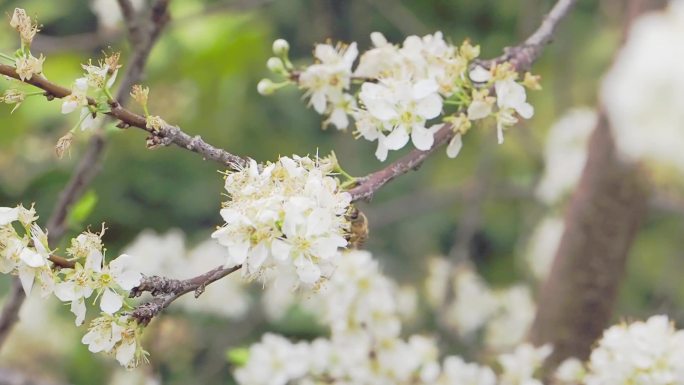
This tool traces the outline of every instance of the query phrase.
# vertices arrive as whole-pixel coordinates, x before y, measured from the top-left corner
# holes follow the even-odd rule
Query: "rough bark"
[[[549,275],[540,292],[538,311],[531,332],[531,341],[536,344],[551,343],[554,347],[553,355],[547,364],[551,368],[567,357],[587,358],[592,346],[610,321],[620,284],[623,278],[628,254],[646,209],[648,198],[647,184],[636,166],[622,163],[618,158],[606,117],[603,113],[590,140],[587,164],[565,214],[565,229]]]

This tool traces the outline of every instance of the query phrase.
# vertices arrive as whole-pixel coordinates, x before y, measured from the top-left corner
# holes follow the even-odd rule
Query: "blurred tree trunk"
[[[621,282],[624,276],[628,255],[641,221],[646,212],[648,196],[648,182],[637,166],[623,163],[619,160],[607,118],[601,109],[597,126],[590,140],[587,163],[577,188],[572,196],[565,215],[565,231],[561,239],[550,273],[541,289],[537,314],[530,333],[530,341],[537,345],[547,343],[553,344],[555,350],[545,366],[551,369],[568,357],[587,359],[594,343],[609,324]],[[667,2],[663,0],[629,0],[621,4],[625,7],[625,20],[623,32],[625,37],[633,21],[642,13],[662,8]]]
[[[531,341],[536,344],[552,343],[554,351],[547,367],[554,367],[564,359],[570,357],[587,359],[592,345],[600,336],[610,320],[620,284],[623,278],[628,254],[645,211],[648,195],[645,181],[636,166],[628,165],[619,161],[607,119],[601,111],[598,124],[590,140],[587,163],[577,188],[572,197],[565,214],[565,229],[549,275],[540,292],[538,311],[531,332]]]

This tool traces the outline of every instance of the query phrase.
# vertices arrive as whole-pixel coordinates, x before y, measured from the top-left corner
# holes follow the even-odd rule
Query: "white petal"
[[[75,283],[72,281],[63,282],[59,283],[55,286],[54,294],[58,297],[58,299],[64,302],[72,301],[76,298],[75,293]]]
[[[529,119],[533,116],[534,112],[534,110],[533,106],[528,103],[523,103],[517,106],[516,105],[516,110],[520,116],[524,118],[525,119]]]
[[[434,142],[434,133],[430,130],[420,125],[414,125],[412,129],[411,138],[413,143],[416,148],[422,151],[429,150],[432,146]]]
[[[469,76],[472,81],[478,83],[484,83],[490,80],[491,78],[491,73],[487,70],[481,66],[477,65],[469,74]]]
[[[404,147],[408,142],[410,138],[408,132],[404,126],[398,126],[385,138],[384,143],[387,148],[391,150],[398,150]]]
[[[415,83],[412,88],[412,95],[413,99],[417,100],[425,98],[432,94],[436,94],[439,88],[438,84],[434,80],[430,79],[425,79]]]
[[[312,242],[311,248],[312,254],[319,258],[324,259],[330,258],[335,255],[339,247],[343,247],[347,245],[347,241],[343,237],[339,236],[331,236],[329,237],[319,238]]]
[[[344,109],[340,108],[335,108],[330,115],[329,122],[333,124],[336,128],[341,130],[347,128],[349,124],[349,120],[347,115]]]
[[[281,261],[285,260],[289,257],[292,246],[284,240],[278,239],[274,239],[271,245],[271,251],[274,258]]]
[[[431,119],[437,117],[441,113],[442,107],[442,100],[440,96],[436,94],[432,94],[419,101],[416,106],[416,113],[422,117],[426,119]]]
[[[105,289],[100,301],[100,307],[102,311],[108,314],[112,315],[121,308],[123,304],[123,300],[121,296],[117,294],[113,291],[109,289]]]
[[[88,86],[88,82],[86,77],[80,77],[82,78],[77,78],[74,83],[74,89],[78,91],[87,91]]]
[[[126,343],[120,344],[116,350],[116,358],[119,363],[123,366],[129,366],[134,359],[136,350],[136,345],[134,341]]]
[[[454,134],[456,135],[452,138],[447,147],[447,156],[450,158],[455,158],[459,153],[462,147],[462,138],[461,134]]]
[[[247,257],[250,246],[249,241],[244,241],[237,243],[230,246],[228,248],[230,259],[237,265],[244,263],[244,262]]]
[[[78,106],[77,102],[73,100],[67,100],[62,103],[61,112],[63,114],[68,114],[74,111],[75,111]]]
[[[301,281],[307,284],[313,284],[318,281],[321,275],[320,268],[311,262],[312,261],[307,261],[297,268],[297,273]]]
[[[388,149],[386,145],[384,143],[385,138],[383,137],[379,137],[378,140],[378,145],[376,150],[375,153],[376,158],[381,161],[385,161],[387,157],[388,153]]]
[[[30,267],[38,267],[43,266],[47,263],[45,258],[40,254],[33,250],[27,247],[25,247],[21,252],[19,256],[20,260]]]
[[[82,298],[72,301],[71,305],[71,309],[72,313],[76,316],[75,322],[76,326],[82,325],[85,318],[86,310],[84,299]]]
[[[469,106],[467,111],[468,119],[471,120],[477,120],[485,118],[491,114],[492,108],[491,104],[478,100],[474,100]]]
[[[268,255],[268,249],[265,242],[261,242],[257,245],[250,251],[248,260],[247,265],[249,273],[253,274],[257,272],[260,268],[263,263],[266,259]]]
[[[142,278],[142,274],[138,272],[130,270],[128,270],[121,273],[115,277],[116,283],[124,290],[130,290],[139,285]]]
[[[95,272],[101,272],[102,268],[102,265],[104,257],[102,253],[98,249],[92,248],[89,253],[84,264],[84,268],[91,270]]]
[[[498,123],[497,126],[497,134],[498,144],[503,144],[504,140],[503,129],[503,125],[500,123]]]
[[[11,223],[18,220],[18,209],[16,208],[0,207],[0,226],[3,226]]]
[[[311,97],[311,103],[315,111],[319,113],[319,114],[323,114],[325,112],[326,106],[326,100],[325,93],[321,91],[317,91],[319,92],[314,92]]]
[[[25,266],[20,266],[18,270],[18,274],[24,291],[27,296],[30,294],[35,278],[35,271],[32,269]]]
[[[327,232],[330,228],[332,224],[332,219],[329,212],[326,210],[318,208],[320,209],[314,209],[309,215],[307,219],[306,236],[309,237],[321,234]]]

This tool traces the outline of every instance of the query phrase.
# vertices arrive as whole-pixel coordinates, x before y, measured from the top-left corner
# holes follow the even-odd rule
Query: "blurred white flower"
[[[120,7],[116,0],[91,0],[90,4],[90,8],[97,17],[101,28],[108,30],[114,30],[120,27],[120,25],[123,19]],[[136,11],[140,11],[145,3],[145,0],[131,0],[131,3]]]
[[[541,281],[548,275],[565,228],[563,219],[556,216],[547,216],[540,221],[535,228],[528,242],[525,252],[525,259],[531,271],[536,279]]]
[[[543,202],[550,205],[559,202],[565,195],[573,190],[577,184],[586,163],[589,137],[597,124],[597,116],[595,111],[587,108],[578,108],[568,112],[553,125],[548,134],[544,151],[544,173],[536,189],[535,195]]]
[[[684,33],[684,2],[672,1],[666,11],[649,13],[636,20],[631,27],[627,41],[618,56],[613,67],[605,77],[602,88],[601,99],[609,119],[614,138],[622,155],[632,161],[645,160],[675,167],[680,171],[684,171],[684,115],[684,73],[681,69],[681,64],[684,60],[684,46],[681,42],[681,38]]]
[[[638,384],[679,384],[684,383],[684,330],[675,330],[674,326],[666,315],[653,316],[646,321],[614,326],[606,330],[596,348],[592,351],[589,362],[589,369],[585,380],[587,385]]]

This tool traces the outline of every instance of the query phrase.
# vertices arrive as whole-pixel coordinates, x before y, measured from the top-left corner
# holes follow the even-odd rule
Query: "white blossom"
[[[668,317],[660,315],[651,317],[647,321],[613,326],[605,331],[597,346],[591,353],[589,364],[589,370],[585,380],[587,385],[600,385],[632,383],[637,384],[675,384],[684,383],[684,331],[675,329]]]
[[[242,275],[253,278],[262,276],[265,270],[275,269],[284,273],[295,271],[303,284],[312,285],[331,272],[334,266],[338,248],[346,246],[347,242],[344,237],[349,225],[345,215],[350,203],[350,194],[340,191],[337,180],[328,175],[332,170],[323,160],[295,157],[281,157],[278,162],[267,165],[261,171],[254,161],[242,171],[229,174],[226,178],[226,189],[230,198],[220,213],[227,223],[211,235],[228,249],[227,266],[243,265]]]
[[[503,143],[503,132],[504,128],[516,124],[518,121],[514,114],[515,112],[521,117],[525,119],[530,119],[534,113],[534,109],[530,104],[526,102],[526,92],[524,87],[511,79],[495,81],[495,88],[497,104],[499,110],[497,114],[497,135],[499,144]]]
[[[596,112],[590,109],[583,108],[571,110],[567,113],[552,126],[548,134],[544,150],[544,173],[536,188],[535,194],[543,203],[552,204],[559,202],[565,195],[573,190],[577,184],[586,163],[588,149],[587,149],[589,138],[597,123],[597,117]]]
[[[347,46],[334,47],[329,44],[319,44],[315,46],[314,55],[318,62],[306,68],[299,76],[299,86],[306,90],[305,96],[310,97],[310,104],[318,114],[324,114],[327,110],[329,115],[345,114],[350,111],[346,103],[339,103],[345,100],[345,90],[349,89],[352,72],[352,66],[359,53],[355,42]],[[331,120],[339,129],[346,128],[344,120],[339,116]]]
[[[405,79],[384,79],[377,83],[364,83],[359,94],[359,98],[367,110],[359,110],[356,115],[358,132],[368,140],[378,140],[378,148],[375,156],[383,162],[386,158],[388,150],[397,150],[403,148],[411,138],[415,148],[426,151],[432,147],[436,125],[429,129],[425,126],[427,121],[438,116],[442,109],[442,100],[438,93],[438,84],[433,80],[426,79],[415,83]],[[371,119],[363,117],[368,113]]]
[[[665,11],[648,13],[638,19],[631,25],[628,37],[616,59],[612,68],[605,77],[601,91],[601,101],[605,109],[618,150],[625,159],[632,161],[644,160],[659,166],[673,167],[680,172],[684,171],[684,108],[684,74],[681,70],[681,64],[684,60],[684,47],[681,43],[681,37],[684,32],[684,2],[673,0]]]
[[[235,377],[240,384],[249,385],[285,385],[305,375],[308,369],[308,363],[310,354],[307,344],[303,343],[295,344],[280,336],[267,333],[262,338],[260,343],[251,346],[247,365],[240,368],[235,372]]]
[[[551,345],[544,345],[539,347],[535,347],[529,344],[525,344],[517,346],[512,353],[504,354],[500,355],[498,360],[503,370],[500,376],[500,385],[542,385],[542,382],[535,378],[536,372],[542,367],[543,363],[552,351]]]

